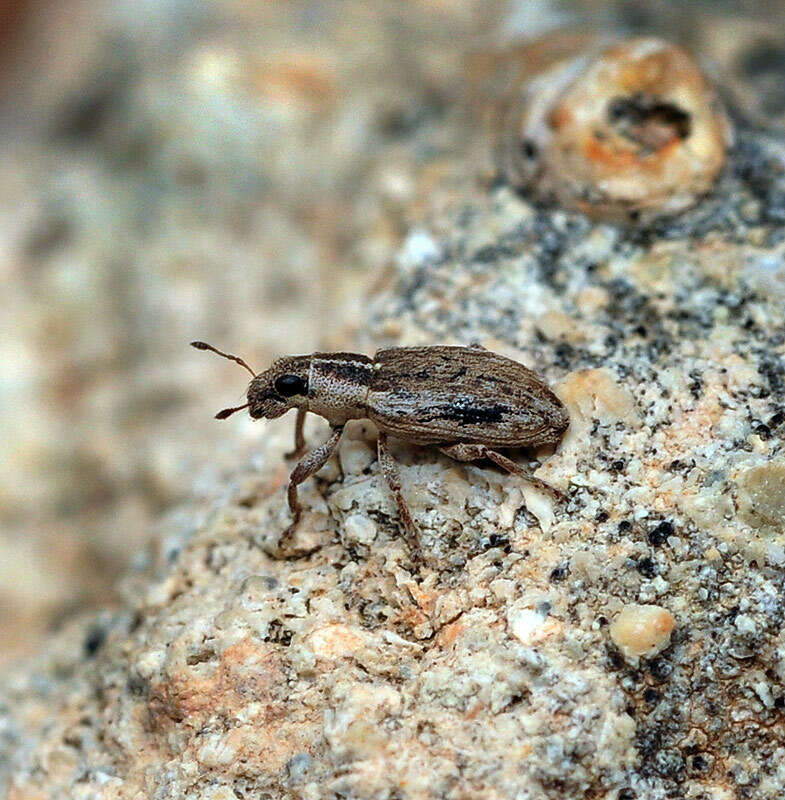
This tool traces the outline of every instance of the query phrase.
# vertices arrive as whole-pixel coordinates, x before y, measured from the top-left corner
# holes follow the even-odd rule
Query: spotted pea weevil
[[[252,374],[245,405],[220,411],[215,418],[223,419],[247,407],[252,418],[276,418],[293,408],[297,409],[294,458],[302,456],[306,449],[302,426],[308,411],[327,419],[333,431],[327,441],[305,455],[291,473],[288,489],[288,503],[294,519],[281,540],[290,537],[302,515],[296,487],[319,470],[334,453],[347,420],[367,418],[378,427],[378,462],[393,495],[411,545],[417,547],[417,529],[403,497],[397,465],[388,449],[388,436],[419,445],[434,445],[451,458],[464,462],[486,459],[537,486],[555,491],[497,449],[557,445],[569,425],[568,413],[562,402],[534,372],[514,361],[475,345],[468,347],[444,346],[396,347],[379,350],[373,358],[361,354],[336,352],[278,358],[269,369],[257,374],[241,358],[220,351],[205,342],[191,342],[196,349],[209,350],[240,364]]]

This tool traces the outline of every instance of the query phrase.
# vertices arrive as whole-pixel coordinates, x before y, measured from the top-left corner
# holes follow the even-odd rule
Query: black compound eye
[[[286,374],[276,379],[274,383],[274,391],[284,397],[291,397],[297,395],[303,395],[307,394],[307,384],[306,380],[296,375],[290,374]]]

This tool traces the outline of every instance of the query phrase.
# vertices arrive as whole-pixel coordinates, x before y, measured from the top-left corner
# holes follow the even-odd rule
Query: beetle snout
[[[286,401],[275,392],[270,382],[263,373],[250,382],[247,394],[248,406],[250,416],[255,419],[265,418],[270,419],[282,416],[290,407]]]

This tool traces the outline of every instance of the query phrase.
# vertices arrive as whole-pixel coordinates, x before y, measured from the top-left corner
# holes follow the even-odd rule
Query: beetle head
[[[247,407],[252,418],[277,418],[292,407],[307,407],[308,384],[311,356],[297,356],[280,358],[268,369],[257,375],[242,358],[223,352],[205,342],[195,341],[190,344],[197,349],[208,350],[239,364],[253,376],[247,392],[247,403],[237,407],[224,409],[216,414],[216,419],[224,419]]]
[[[248,390],[248,407],[251,418],[275,418],[280,416],[291,408],[307,406],[308,382],[311,360],[310,356],[294,356],[281,358],[275,361],[271,367],[253,378]]]

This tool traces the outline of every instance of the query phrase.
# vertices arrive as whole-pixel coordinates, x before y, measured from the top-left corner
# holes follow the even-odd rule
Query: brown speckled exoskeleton
[[[291,473],[287,498],[294,520],[283,536],[290,536],[302,515],[296,487],[325,464],[336,448],[347,420],[367,418],[378,427],[378,459],[382,472],[392,492],[410,542],[417,542],[417,530],[403,496],[397,466],[388,448],[388,436],[419,445],[436,445],[447,456],[462,462],[486,459],[538,486],[553,490],[497,449],[556,445],[570,424],[565,406],[536,374],[519,363],[475,345],[468,347],[444,346],[396,347],[379,350],[372,359],[364,354],[333,352],[278,358],[269,369],[257,374],[239,357],[224,353],[203,342],[192,342],[194,348],[213,351],[240,364],[254,376],[247,391],[247,404],[221,411],[215,416],[221,420],[246,407],[253,418],[277,418],[292,408],[297,408],[294,458],[306,452],[303,427],[307,411],[323,416],[333,428],[328,440],[305,455]]]

